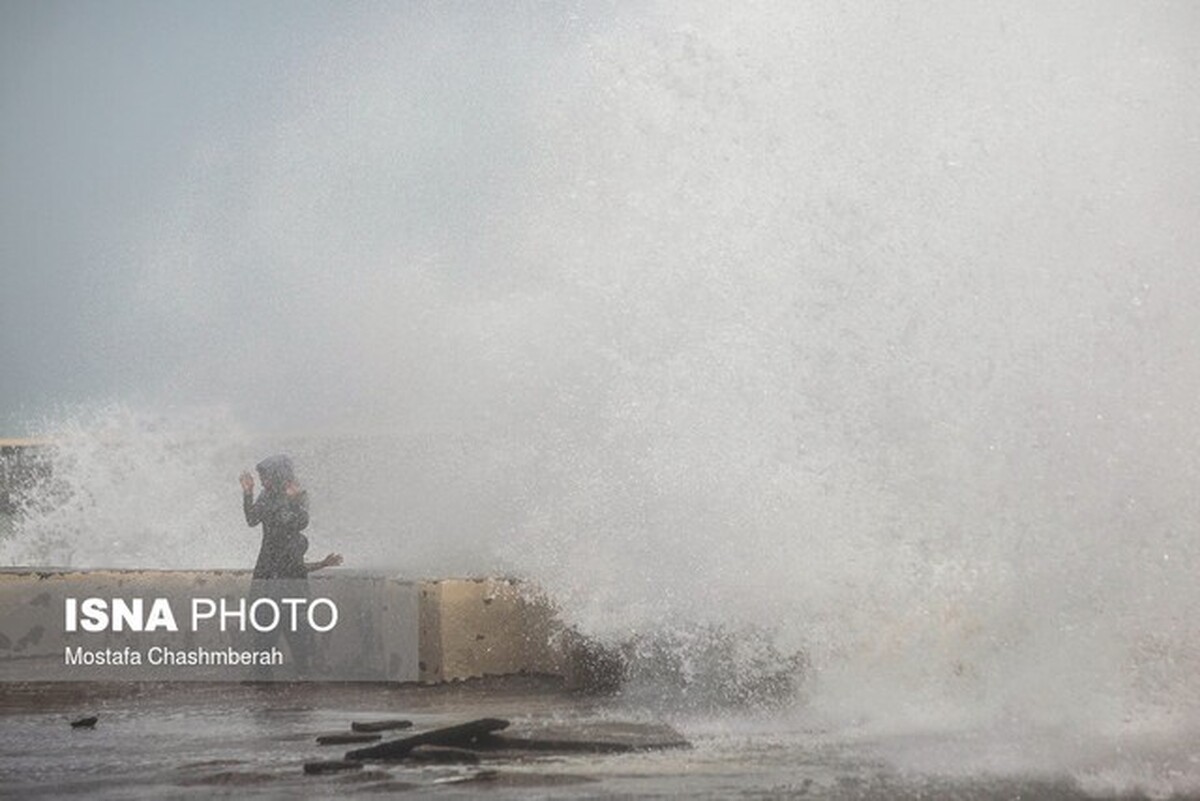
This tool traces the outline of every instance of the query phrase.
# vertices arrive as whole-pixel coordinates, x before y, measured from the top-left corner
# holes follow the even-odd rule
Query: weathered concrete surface
[[[513,579],[457,579],[421,582],[420,591],[420,678],[424,683],[527,673],[564,676],[567,668],[562,625],[551,603],[531,586]]]
[[[223,631],[213,620],[193,632],[189,615],[193,598],[224,599],[232,603],[249,598],[251,576],[248,571],[50,570],[7,569],[0,572],[0,681],[94,681],[295,679],[286,665],[266,675],[250,667],[221,665],[151,666],[146,655],[155,647],[181,651],[197,650],[253,649],[262,645],[253,632]],[[305,678],[341,681],[416,681],[418,677],[418,585],[380,575],[344,574],[310,577],[308,595],[310,599],[327,598],[338,606],[340,620],[331,631],[312,635],[314,671]],[[147,608],[154,598],[165,598],[173,609],[179,631],[66,631],[65,622],[66,599],[102,598],[142,598]],[[67,665],[66,652],[78,648],[115,655],[105,664]],[[273,643],[287,655],[293,646],[285,636]],[[131,650],[139,652],[141,664],[130,664],[124,655]]]
[[[581,639],[562,625],[552,604],[531,585],[508,579],[453,579],[410,582],[388,576],[337,570],[309,577],[308,598],[330,598],[339,608],[339,624],[330,632],[312,634],[318,671],[305,678],[340,681],[441,682],[529,673],[571,678],[577,672]],[[190,607],[195,598],[226,599],[230,604],[249,597],[251,577],[248,571],[65,570],[0,569],[0,681],[72,680],[88,681],[296,679],[288,669],[274,670],[268,677],[248,667],[233,671],[229,666],[151,667],[145,664],[65,665],[65,649],[79,647],[117,652],[132,646],[144,653],[155,645],[175,649],[245,649],[259,646],[253,632],[222,631],[213,623],[191,632]],[[180,632],[65,632],[65,599],[104,598],[142,598],[147,608],[155,597],[169,599]],[[290,657],[291,643],[282,636],[274,643]]]

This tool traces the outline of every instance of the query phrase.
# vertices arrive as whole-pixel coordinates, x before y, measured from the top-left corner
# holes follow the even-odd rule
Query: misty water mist
[[[121,313],[96,314],[95,358],[115,382],[95,403],[51,414],[36,428],[56,439],[57,502],[31,505],[4,546],[8,561],[85,566],[250,566],[258,542],[241,519],[237,473],[277,448],[291,451],[313,500],[313,552],[343,551],[348,567],[388,568],[410,577],[507,572],[543,585],[584,631],[619,641],[657,630],[716,626],[765,632],[780,653],[802,650],[811,664],[806,707],[833,721],[896,720],[946,726],[1003,721],[1086,729],[1146,720],[1194,721],[1200,698],[1196,535],[1200,373],[1193,351],[1200,314],[1200,190],[1197,16],[1191,5],[755,5],[734,11],[717,7],[529,7],[488,19],[448,9],[395,14],[332,37],[264,104],[198,138],[170,196],[122,232],[121,256],[106,263]]]

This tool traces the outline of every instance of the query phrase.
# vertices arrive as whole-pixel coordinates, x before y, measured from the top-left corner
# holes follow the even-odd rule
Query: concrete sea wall
[[[530,586],[513,580],[490,579],[422,581],[418,583],[419,600],[419,679],[424,682],[443,682],[475,677],[509,675],[527,673],[566,676],[568,667],[566,645],[569,640],[549,600]]]
[[[224,664],[150,664],[150,654],[252,651],[265,645],[262,634],[238,631],[236,612],[254,600],[248,571],[50,570],[11,568],[0,572],[0,681],[69,680],[185,680],[208,681],[265,678],[261,671]],[[333,571],[308,578],[307,601],[325,597],[338,609],[337,625],[311,634],[312,675],[297,676],[285,668],[272,670],[266,679],[307,678],[326,681],[445,682],[477,677],[528,673],[567,676],[567,636],[550,602],[531,586],[506,578],[412,580],[381,574]],[[140,618],[147,625],[156,599],[163,599],[173,613],[175,630],[159,625],[152,630],[130,631],[126,620],[118,631],[114,619],[101,627],[81,609],[86,598],[104,599],[109,606],[141,598]],[[196,602],[205,611],[218,602],[231,615],[223,632],[216,618],[190,619]],[[287,664],[292,664],[292,643],[285,635],[269,644],[288,654]],[[314,612],[319,626],[329,625],[329,604]],[[90,657],[90,664],[71,664],[70,654]],[[68,607],[75,608],[75,631],[70,631]],[[292,588],[282,587],[273,596],[290,598]],[[83,618],[101,631],[83,631]],[[135,650],[141,657],[140,664],[129,664]],[[293,603],[303,620],[304,607]]]

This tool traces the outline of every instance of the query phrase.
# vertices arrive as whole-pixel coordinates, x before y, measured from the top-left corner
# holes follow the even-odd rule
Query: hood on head
[[[290,457],[283,455],[276,455],[260,461],[256,468],[263,485],[276,489],[281,489],[286,482],[295,480],[294,470]]]

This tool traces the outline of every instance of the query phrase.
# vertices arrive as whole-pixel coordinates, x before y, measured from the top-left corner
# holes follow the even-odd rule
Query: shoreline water
[[[1189,798],[1199,788],[1175,774],[1176,787],[1105,778],[1099,768],[1090,778],[1062,770],[1004,768],[1002,755],[1014,742],[972,740],[956,732],[860,737],[742,717],[692,717],[667,720],[692,742],[691,749],[628,754],[557,755],[475,765],[369,765],[351,775],[307,776],[301,767],[307,760],[338,758],[341,751],[316,745],[316,736],[347,727],[351,719],[364,716],[409,717],[421,728],[488,716],[510,717],[526,726],[594,726],[620,720],[652,722],[663,718],[615,697],[595,698],[568,692],[560,680],[547,677],[509,677],[432,686],[412,684],[170,684],[66,683],[6,685],[0,695],[0,749],[6,756],[0,771],[0,785],[21,797],[153,798],[203,796],[219,790],[243,797],[310,797],[391,791],[451,797],[485,794],[499,798],[691,797],[706,798],[808,797],[842,799],[962,798],[977,799]],[[94,730],[72,731],[68,721],[85,713],[99,718]],[[994,768],[969,767],[968,751],[976,758],[990,751]],[[923,757],[943,754],[939,769],[914,769]],[[954,772],[944,761],[958,757],[970,773]],[[1175,756],[1183,769],[1191,762],[1181,745]],[[1161,779],[1172,778],[1164,760]]]

